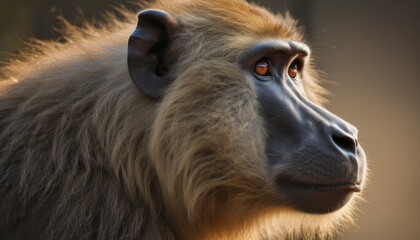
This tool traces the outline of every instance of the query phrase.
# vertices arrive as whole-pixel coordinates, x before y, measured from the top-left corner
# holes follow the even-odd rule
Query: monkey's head
[[[310,48],[303,41],[303,37],[294,20],[287,15],[274,15],[259,7],[237,0],[231,1],[184,1],[166,4],[163,9],[151,9],[140,12],[138,16],[138,24],[130,38],[128,48],[128,65],[130,76],[141,93],[151,100],[156,107],[150,114],[155,116],[153,125],[150,131],[149,158],[155,168],[168,216],[187,219],[191,225],[219,221],[225,223],[241,221],[248,222],[250,218],[270,214],[283,218],[287,216],[300,216],[304,219],[318,218],[328,225],[349,214],[353,202],[363,187],[366,173],[365,155],[359,143],[357,129],[320,106],[322,89],[318,84],[318,75],[313,66]],[[299,222],[297,228],[301,228],[304,222]]]

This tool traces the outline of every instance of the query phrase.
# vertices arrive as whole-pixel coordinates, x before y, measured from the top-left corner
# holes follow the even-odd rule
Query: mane
[[[136,13],[119,6],[116,13],[106,13],[104,23],[91,22],[79,27],[61,19],[63,27],[60,31],[63,41],[49,41],[31,40],[23,50],[11,59],[1,68],[0,97],[0,171],[6,174],[0,178],[0,183],[9,186],[8,191],[22,198],[19,213],[7,215],[11,227],[17,224],[29,211],[44,213],[39,222],[49,224],[36,226],[57,237],[66,234],[78,239],[105,238],[116,238],[118,233],[128,238],[139,236],[145,233],[166,238],[161,232],[172,232],[175,237],[178,233],[172,229],[161,230],[168,226],[163,208],[169,200],[164,197],[148,152],[152,134],[150,129],[156,116],[171,113],[172,108],[161,114],[156,110],[160,103],[139,93],[132,83],[126,67],[127,45],[128,38],[136,25]],[[195,52],[183,52],[173,73],[182,73],[182,67],[194,61],[201,74],[209,65],[217,67],[220,72],[206,73],[208,77],[214,76],[220,80],[220,73],[228,73],[227,66],[232,66],[242,50],[237,46],[250,45],[264,38],[279,36],[304,41],[301,29],[297,28],[297,22],[287,14],[272,15],[265,9],[237,0],[185,0],[167,1],[159,0],[155,2],[139,4],[139,10],[150,8],[161,9],[175,15],[181,15],[190,28],[183,33],[176,35],[178,43],[174,49],[194,46]],[[316,102],[323,102],[325,90],[319,85],[319,73],[313,66],[309,66],[312,78],[307,83],[307,96]],[[293,224],[293,232],[302,233],[302,224],[294,219],[309,222],[308,217],[293,215],[281,219],[276,228],[281,230]],[[98,222],[101,229],[83,236],[77,236],[73,229],[87,229]],[[45,195],[52,201],[59,201],[61,205],[44,208],[41,196]],[[267,214],[258,218],[260,225],[273,224]],[[8,200],[7,204],[0,209],[0,213],[6,214],[4,209],[15,209],[13,200]],[[204,29],[213,34],[214,41],[204,40],[209,37],[198,34]],[[185,87],[181,81],[172,87],[169,92]],[[327,233],[337,225],[329,222],[325,228]],[[190,193],[197,198],[187,199],[192,203],[202,197],[197,193]],[[192,91],[194,86],[188,86],[181,91]],[[312,234],[320,229],[319,224],[315,224]],[[17,183],[7,182],[8,178],[17,179]],[[186,71],[185,76],[197,73],[192,71]],[[175,101],[187,101],[183,99],[170,98]],[[222,84],[214,87],[233,87]],[[199,218],[195,218],[197,225],[201,223]],[[229,26],[219,27],[223,22]],[[204,45],[215,43],[215,47]],[[195,212],[191,204],[191,215]],[[155,153],[163,149],[154,149]],[[348,220],[340,219],[340,223]]]

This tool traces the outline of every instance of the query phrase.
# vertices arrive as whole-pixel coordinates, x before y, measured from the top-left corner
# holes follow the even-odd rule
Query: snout
[[[334,211],[345,205],[351,198],[354,193],[361,191],[361,183],[363,179],[364,156],[362,148],[359,145],[357,137],[358,132],[356,128],[348,123],[323,109],[322,112],[318,111],[313,117],[317,124],[309,124],[311,127],[304,125],[302,130],[307,139],[302,139],[303,145],[291,155],[283,161],[287,164],[294,167],[289,168],[287,172],[281,172],[277,174],[277,186],[283,190],[287,190],[293,207],[305,212],[312,213],[326,213]]]
[[[292,208],[309,213],[326,213],[336,211],[345,205],[352,197],[355,192],[361,191],[365,170],[365,156],[363,150],[358,142],[358,132],[356,128],[347,122],[306,98],[305,94],[292,82],[280,77],[275,81],[255,81],[256,87],[259,98],[267,134],[266,145],[266,154],[270,173],[273,177],[275,185],[278,189],[279,197]]]
[[[280,167],[279,169],[287,169],[287,172],[282,170],[276,173],[276,184],[279,189],[285,190],[289,193],[288,198],[292,207],[308,213],[326,213],[334,211],[342,207],[351,199],[353,194],[361,191],[365,162],[365,156],[361,147],[358,142],[358,130],[350,124],[326,110],[316,105],[312,105],[310,109],[306,106],[300,109],[300,115],[297,119],[302,120],[295,122],[294,127],[297,129],[290,134],[300,142],[299,147],[294,150],[290,155],[282,159],[278,158],[282,153],[274,150],[279,166],[287,165],[287,168]]]

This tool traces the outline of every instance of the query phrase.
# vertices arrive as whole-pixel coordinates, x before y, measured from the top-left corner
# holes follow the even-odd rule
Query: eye
[[[301,71],[303,63],[299,60],[294,60],[290,65],[288,69],[288,74],[290,78],[295,79],[296,79]]]
[[[257,74],[261,76],[264,76],[271,75],[270,70],[270,68],[268,62],[264,60],[260,60],[255,64],[254,71]]]
[[[289,67],[288,72],[289,77],[293,79],[295,79],[298,75],[299,71],[299,67],[297,62],[293,62]]]

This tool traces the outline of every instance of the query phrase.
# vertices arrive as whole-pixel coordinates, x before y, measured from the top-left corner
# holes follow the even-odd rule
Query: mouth
[[[333,212],[344,206],[352,197],[353,193],[361,191],[360,183],[347,181],[329,184],[305,183],[297,181],[284,177],[277,178],[277,186],[282,192],[286,192],[286,201],[290,207],[303,212],[315,214],[321,214]]]
[[[306,183],[298,182],[289,180],[285,178],[279,178],[278,181],[281,185],[287,185],[290,187],[294,187],[304,189],[311,191],[344,191],[355,192],[359,192],[361,191],[360,184],[358,183],[347,182],[334,184],[326,184]]]

